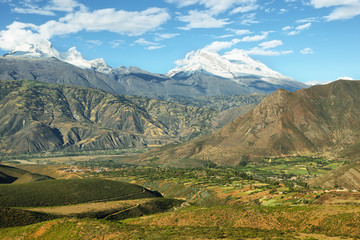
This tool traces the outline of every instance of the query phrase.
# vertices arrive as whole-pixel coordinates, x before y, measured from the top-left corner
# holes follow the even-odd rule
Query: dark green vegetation
[[[0,149],[8,154],[17,153],[32,153],[42,151],[81,151],[115,149],[152,147],[171,142],[190,139],[202,134],[211,132],[214,126],[223,126],[229,119],[218,118],[218,110],[214,108],[203,108],[138,97],[128,97],[110,94],[99,90],[86,88],[43,83],[32,81],[0,81]],[[248,106],[248,103],[255,104],[262,98],[246,97],[241,97],[241,102],[234,105]],[[237,116],[244,111],[234,111],[231,116]],[[233,101],[239,101],[234,96]]]
[[[50,220],[55,218],[57,217],[47,214],[39,213],[35,212],[18,209],[0,207],[0,229],[3,228],[18,226],[22,226],[36,223]]]
[[[159,193],[150,191],[140,186],[122,182],[100,179],[72,179],[70,180],[52,180],[30,183],[6,185],[0,185],[0,206],[5,207],[33,207],[54,206],[67,205],[95,201],[109,201],[145,198],[162,197]]]
[[[51,177],[43,175],[37,174],[36,174],[23,170],[13,167],[2,165],[0,165],[0,183],[18,183],[33,182],[52,179]]]
[[[154,151],[142,156],[142,160],[150,159],[157,157],[159,163],[170,161],[186,159],[194,159],[204,161],[211,161],[218,165],[237,165],[245,159],[259,159],[263,157],[272,157],[288,155],[321,156],[332,158],[341,157],[352,161],[360,159],[359,143],[360,139],[358,132],[360,131],[360,81],[350,81],[340,80],[326,85],[320,85],[294,92],[290,92],[280,89],[266,98],[252,110],[232,122],[220,130],[210,135],[198,138],[188,143]]]
[[[107,220],[116,221],[147,215],[164,212],[170,210],[176,206],[180,206],[179,205],[184,202],[181,200],[161,198],[159,199],[153,199],[144,203],[139,204],[133,207],[119,211],[109,214],[97,216],[94,216],[97,218],[102,218]],[[86,214],[85,217],[94,217],[90,214]]]
[[[281,158],[263,159],[257,162],[243,162],[235,167],[217,167],[210,164],[206,167],[190,168],[175,168],[140,166],[118,163],[112,160],[102,161],[90,161],[74,162],[79,167],[98,169],[105,167],[110,168],[100,173],[90,172],[86,172],[86,177],[102,177],[134,182],[151,189],[161,192],[165,197],[185,199],[193,203],[204,205],[217,205],[220,203],[229,203],[260,204],[266,206],[309,204],[322,195],[324,191],[318,191],[315,193],[309,189],[309,181],[313,181],[316,177],[325,175],[342,164],[342,161],[332,160],[327,160],[323,158],[297,157]]]

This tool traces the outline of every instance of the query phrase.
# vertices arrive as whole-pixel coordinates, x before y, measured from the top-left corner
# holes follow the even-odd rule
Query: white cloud
[[[82,4],[78,3],[77,1],[71,0],[53,0],[49,1],[49,3],[43,7],[40,7],[35,3],[39,1],[31,1],[27,0],[29,1],[20,1],[21,6],[17,6],[12,9],[12,11],[19,13],[28,14],[33,14],[44,15],[53,16],[55,15],[55,11],[62,12],[73,12],[76,8],[80,8],[81,11],[86,11],[87,8]]]
[[[274,40],[270,41],[264,42],[258,45],[264,49],[275,48],[275,47],[283,45],[283,42],[280,40]]]
[[[141,35],[149,31],[157,28],[171,18],[165,9],[155,8],[149,8],[141,12],[135,11],[131,12],[122,10],[117,11],[111,8],[109,9],[102,9],[91,12],[83,12],[81,11],[69,14],[63,18],[60,19],[55,25],[59,26],[59,29],[46,28],[46,24],[43,24],[45,31],[51,31],[51,35],[60,35],[56,33],[60,30],[60,33],[65,27],[65,31],[69,31],[69,33],[76,32],[83,30],[90,31],[106,31],[133,36]]]
[[[151,45],[157,45],[157,43],[152,42],[148,41],[143,38],[140,38],[135,41],[134,42],[135,44],[140,45],[146,46]]]
[[[233,7],[240,5],[251,5],[252,3],[256,3],[257,0],[220,0],[222,1],[216,0],[166,0],[167,2],[176,4],[180,7],[191,6],[189,5],[199,4],[204,6],[208,9],[210,13],[216,15],[225,12]]]
[[[130,45],[137,45],[146,46],[145,49],[150,50],[154,50],[159,49],[165,47],[165,45],[159,45],[159,44],[155,42],[147,41],[147,40],[143,38],[140,38],[133,42],[135,43]]]
[[[342,20],[351,19],[359,15],[360,15],[360,0],[340,0],[342,1],[334,0],[311,0],[311,4],[316,8],[332,7],[336,8],[327,16],[324,18],[328,21]]]
[[[213,52],[217,52],[223,49],[229,48],[238,43],[243,42],[252,42],[259,41],[264,39],[268,36],[268,32],[264,32],[260,35],[248,36],[246,36],[241,39],[234,39],[230,41],[215,41],[208,45],[203,48],[205,50]]]
[[[331,14],[325,17],[327,21],[342,20],[355,18],[353,17],[360,15],[360,4],[358,1],[358,3],[350,5],[346,5],[335,9]]]
[[[165,45],[153,45],[155,46],[150,46],[145,49],[149,50],[155,50],[165,47]]]
[[[292,27],[290,26],[286,26],[282,28],[283,31],[287,31],[292,29]]]
[[[93,32],[102,31],[107,31],[130,36],[138,36],[158,28],[161,25],[167,21],[170,17],[165,9],[155,8],[150,8],[140,12],[136,11],[132,12],[121,10],[117,11],[114,9],[102,9],[91,12],[85,11],[79,11],[75,13],[71,13],[62,18],[57,21],[51,20],[39,26],[25,23],[15,22],[7,26],[5,30],[0,31],[0,48],[4,50],[13,50],[16,46],[23,45],[24,43],[39,42],[41,39],[46,41],[57,35],[63,35],[85,31]]]
[[[222,38],[227,38],[236,36],[233,34],[226,34],[224,35],[216,36],[215,38],[221,39]]]
[[[244,52],[248,54],[249,55],[253,55],[270,56],[274,56],[285,55],[293,53],[293,51],[292,50],[280,51],[274,50],[270,50],[256,47],[246,51]]]
[[[241,41],[245,42],[249,42],[260,41],[266,38],[267,38],[268,34],[268,32],[264,32],[260,35],[248,36],[243,37]]]
[[[319,18],[315,17],[308,17],[310,18],[300,19],[295,22],[300,23],[306,23],[319,22]]]
[[[312,23],[307,23],[296,27],[295,29],[299,31],[301,31],[307,29],[311,27]]]
[[[103,42],[99,40],[88,40],[87,42],[93,45],[98,45],[98,46],[103,44]]]
[[[203,48],[204,50],[212,52],[217,52],[223,49],[229,48],[233,46],[235,44],[240,42],[242,40],[238,39],[234,39],[231,41],[215,41]]]
[[[122,40],[114,40],[110,42],[110,44],[112,48],[116,48],[123,44],[125,42]]]
[[[279,14],[282,14],[288,12],[288,10],[283,8],[279,10]]]
[[[236,35],[243,35],[250,34],[253,33],[249,30],[245,29],[236,29],[228,28],[225,30],[232,32]]]
[[[170,39],[175,37],[181,34],[175,34],[165,33],[161,34],[157,33],[155,39],[156,41],[160,41],[166,39]]]
[[[304,55],[311,54],[315,53],[314,52],[311,48],[306,48],[300,51],[300,53]]]
[[[296,35],[305,30],[310,28],[312,24],[313,23],[310,22],[306,23],[302,25],[300,25],[294,28],[291,26],[287,26],[282,28],[283,31],[289,31],[286,35],[293,36],[291,35]],[[295,30],[290,31],[288,30],[290,30],[293,29]]]
[[[228,24],[230,24],[230,22],[228,22],[228,19],[216,19],[207,12],[201,11],[203,12],[195,11],[197,10],[192,10],[185,16],[181,16],[177,18],[181,21],[188,23],[185,27],[181,27],[181,29],[186,30],[188,30],[196,28],[219,28],[223,27]]]
[[[256,20],[256,13],[249,13],[251,14],[247,14],[243,15],[241,22],[242,25],[249,25],[258,23],[260,22]]]
[[[13,12],[25,14],[34,14],[48,16],[55,16],[55,13],[52,11],[43,9],[39,9],[34,7],[24,8],[23,8],[16,7],[12,9]]]
[[[331,7],[336,6],[347,5],[351,4],[356,3],[359,1],[357,0],[311,0],[311,4],[316,8]]]
[[[251,5],[241,6],[236,8],[231,11],[232,14],[240,13],[244,13],[256,10],[259,8],[259,5],[255,4],[249,4]]]
[[[13,23],[7,26],[7,30],[4,30],[0,31],[0,48],[7,51],[11,51],[12,50],[17,46],[24,44],[24,43],[41,42],[45,39],[39,34],[32,32],[39,28],[39,27],[33,24],[29,24],[18,22],[13,22]]]
[[[267,50],[257,47],[255,47],[249,50],[235,49],[232,50],[232,51],[225,53],[225,55],[230,56],[234,56],[245,53],[248,55],[252,55],[271,56],[276,56],[290,54],[294,52],[290,50],[288,51],[283,51]]]

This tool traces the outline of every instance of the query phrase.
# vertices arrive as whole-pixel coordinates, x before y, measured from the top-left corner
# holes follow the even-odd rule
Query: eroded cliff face
[[[159,145],[176,140],[168,135],[168,128],[163,124],[133,103],[122,96],[114,95],[97,90],[71,86],[48,85],[30,81],[20,81],[18,82],[1,82],[0,123],[1,146],[3,151],[10,152],[33,152],[68,148],[73,149],[104,149],[121,148],[142,147],[150,145]]]

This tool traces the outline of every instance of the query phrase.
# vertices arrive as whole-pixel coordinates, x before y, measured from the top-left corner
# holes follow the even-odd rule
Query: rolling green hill
[[[36,174],[17,168],[4,165],[0,165],[0,184],[3,183],[20,183],[33,182],[54,179],[50,177],[45,175]]]
[[[161,197],[159,193],[150,191],[140,186],[132,184],[117,181],[98,179],[73,179],[69,180],[53,180],[20,184],[6,184],[0,185],[0,207],[32,207],[55,206],[66,205],[97,201],[120,200]]]

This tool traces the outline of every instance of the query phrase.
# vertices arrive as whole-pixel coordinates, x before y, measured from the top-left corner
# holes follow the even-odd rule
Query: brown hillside
[[[216,133],[197,139],[187,144],[161,150],[151,154],[160,157],[160,163],[170,159],[182,159],[191,158],[214,162],[221,165],[236,164],[245,159],[267,156],[273,156],[297,154],[303,155],[316,154],[331,156],[338,156],[359,158],[357,147],[360,140],[359,132],[360,128],[360,81],[347,81],[341,80],[326,85],[316,86],[291,93],[285,90],[280,89],[266,98],[255,108],[232,122]]]
[[[360,162],[356,162],[356,163],[347,164],[340,167],[335,170],[330,172],[324,176],[317,178],[312,182],[309,184],[314,187],[331,188],[345,188],[351,190],[360,190]]]

